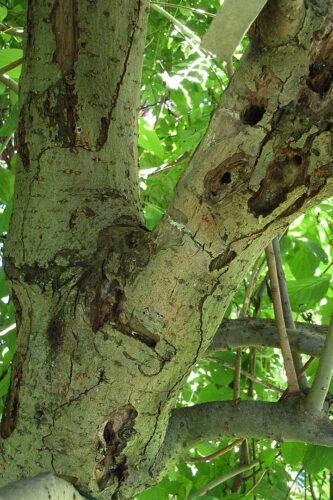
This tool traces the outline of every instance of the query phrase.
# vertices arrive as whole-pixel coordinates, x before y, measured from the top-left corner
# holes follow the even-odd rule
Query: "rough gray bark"
[[[157,479],[169,415],[189,371],[209,346],[228,304],[250,265],[270,240],[302,212],[332,194],[331,90],[332,3],[300,2],[271,1],[264,10],[252,35],[253,41],[211,121],[210,126],[177,188],[167,215],[151,234],[142,227],[138,193],[136,139],[136,117],[148,1],[144,0],[36,0],[28,5],[26,59],[21,83],[19,141],[20,162],[18,166],[14,209],[6,255],[6,272],[12,283],[17,315],[18,337],[11,387],[1,428],[0,478],[2,483],[49,470],[103,497],[130,498]],[[250,422],[248,417],[242,423],[245,435]]]
[[[270,320],[260,320],[252,318],[235,320],[224,320],[218,330],[207,350],[205,354],[211,354],[218,351],[222,351],[244,347],[279,347],[279,342],[274,321]],[[292,330],[288,329],[288,335],[291,346],[296,352],[307,354],[311,356],[319,357],[323,348],[328,327],[302,323],[296,323],[297,330]]]
[[[280,403],[249,401],[228,401],[207,403],[186,408],[180,408],[173,410],[170,419],[165,441],[165,447],[161,449],[161,458],[165,452],[169,460],[184,458],[189,449],[206,440],[222,439],[236,437],[304,442],[333,447],[333,427],[328,418],[319,414],[309,414],[305,409],[305,401],[293,397]],[[244,419],[245,415],[248,422],[247,426],[244,426]]]

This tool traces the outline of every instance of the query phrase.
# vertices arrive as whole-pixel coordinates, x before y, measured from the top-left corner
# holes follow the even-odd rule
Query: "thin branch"
[[[285,393],[283,389],[265,380],[263,380],[255,376],[249,372],[243,369],[241,369],[241,374],[250,380],[253,380],[254,382],[259,384],[265,387],[270,390],[272,390],[278,392],[282,394]],[[233,370],[235,370],[235,365],[224,360],[218,358],[210,357],[210,356],[206,358],[214,362],[222,365]]]
[[[260,464],[260,460],[256,460],[250,464],[243,465],[233,470],[228,472],[212,481],[199,490],[193,495],[188,498],[191,499],[197,496],[202,496],[212,489],[226,481],[238,475],[251,469]]]
[[[242,466],[249,465],[250,462],[249,459],[248,440],[245,439],[242,444],[240,448],[240,467]],[[231,488],[232,492],[237,493],[241,487],[244,481],[244,474],[243,472],[239,474],[235,476],[235,478]]]
[[[12,62],[5,66],[1,68],[0,69],[0,75],[2,75],[9,72],[11,70],[21,65],[23,61],[23,58],[21,58],[17,60]]]
[[[143,178],[146,178],[153,175],[169,170],[175,166],[181,163],[187,159],[191,157],[191,152],[187,151],[186,151],[179,157],[169,163],[166,163],[161,165],[157,167],[152,167],[145,169],[140,169],[139,172],[139,176]]]
[[[154,2],[153,6],[154,5],[159,5],[178,9],[185,10],[193,12],[197,14],[203,15],[211,17],[215,17],[215,14],[213,13],[208,12],[200,8],[196,8],[180,5],[182,4],[174,4],[166,2]]]
[[[278,281],[275,258],[272,243],[270,243],[266,249],[266,256],[268,265],[271,284],[271,291],[277,329],[287,378],[288,382],[288,391],[291,393],[296,393],[300,391],[297,376],[294,365],[290,346],[285,326]]]
[[[304,468],[301,468],[294,479],[285,497],[284,496],[284,500],[287,500],[293,488],[296,483],[297,480],[300,475],[304,470]]]
[[[269,470],[269,467],[268,467],[266,468],[265,468],[258,480],[257,480],[253,486],[248,492],[244,494],[244,497],[248,497],[248,496],[252,495],[253,492],[261,482]]]
[[[240,314],[240,318],[245,318],[247,315],[250,302],[256,280],[258,276],[259,270],[259,265],[260,255],[253,265],[252,272],[249,284],[245,291],[245,295],[242,308]],[[236,357],[235,371],[234,375],[233,386],[233,399],[240,399],[240,384],[242,357],[242,350],[241,348],[237,350]]]
[[[314,490],[313,479],[312,481],[312,476],[310,473],[308,477],[309,479],[309,486],[311,494],[313,500],[316,500],[316,495]]]
[[[229,350],[236,349],[240,347],[279,347],[279,341],[274,321],[266,319],[247,318],[245,319],[223,320],[205,354],[210,355],[214,353]],[[323,348],[327,331],[327,327],[305,323],[296,323],[297,330],[288,330],[288,336],[292,348],[298,352],[310,355],[316,357],[320,356]]]
[[[155,10],[161,14],[169,20],[188,40],[195,44],[197,49],[202,53],[202,56],[204,54],[199,47],[201,40],[199,36],[197,35],[189,28],[182,23],[175,17],[157,4],[151,4],[151,8]]]
[[[243,438],[239,438],[234,441],[230,444],[224,448],[217,451],[209,455],[200,457],[190,457],[190,456],[186,458],[186,461],[188,461],[196,463],[208,462],[216,458],[225,454],[233,449],[244,441],[244,439]]]
[[[295,329],[295,325],[292,314],[285,276],[282,263],[280,248],[279,238],[274,238],[272,243],[275,257],[278,280],[280,293],[283,312],[285,325],[287,329]],[[298,374],[298,378],[300,386],[303,391],[308,389],[309,385],[307,379],[305,375],[300,375],[301,370],[303,365],[300,353],[292,352],[293,359],[296,372]]]
[[[17,83],[7,75],[1,75],[0,73],[0,82],[7,86],[8,88],[17,94],[18,94],[18,88],[19,88]]]
[[[15,36],[22,37],[24,33],[24,28],[22,27],[10,27],[3,23],[0,23],[0,30],[3,34],[4,33]]]
[[[305,374],[306,371],[312,363],[314,360],[316,358],[311,356],[304,365],[301,369],[299,373],[297,375],[299,380],[301,378],[303,374]],[[280,399],[281,400],[283,400],[288,394],[288,390],[285,390],[282,395]]]
[[[332,315],[327,335],[326,337],[324,347],[319,362],[318,368],[311,388],[306,400],[306,404],[307,408],[320,412],[323,408],[324,403],[328,392],[330,383],[333,373],[333,313]]]

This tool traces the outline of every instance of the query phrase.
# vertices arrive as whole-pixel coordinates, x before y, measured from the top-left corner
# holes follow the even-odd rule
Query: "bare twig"
[[[186,151],[179,157],[169,163],[166,163],[161,165],[157,167],[152,167],[145,169],[140,169],[139,172],[139,176],[145,178],[169,170],[175,166],[181,163],[187,159],[192,155],[189,151]]]
[[[311,388],[306,400],[306,406],[310,409],[320,412],[323,408],[324,403],[329,389],[329,385],[332,377],[333,371],[333,313],[332,315],[327,336],[326,336],[323,350],[319,362],[318,368]]]
[[[226,481],[246,471],[251,469],[261,463],[258,459],[257,461],[241,466],[238,468],[228,472],[212,481],[199,490],[193,495],[189,498],[191,499],[195,497],[196,496],[203,496],[209,491]]]
[[[267,469],[266,467],[257,481],[256,479],[256,481],[252,488],[246,493],[245,493],[244,497],[248,497],[248,496],[252,495],[253,492],[261,482],[269,470],[268,466]]]
[[[248,441],[244,440],[241,446],[240,451],[240,466],[247,465],[249,464],[249,460]],[[236,476],[232,485],[232,492],[237,493],[241,486],[244,480],[244,473],[242,472]]]
[[[17,60],[12,62],[5,66],[1,68],[0,69],[0,75],[2,75],[9,72],[11,70],[22,64],[23,60],[23,58],[21,58]]]
[[[7,86],[8,88],[17,94],[18,94],[18,84],[12,79],[7,75],[4,75],[0,74],[0,82]]]
[[[297,376],[294,365],[291,351],[288,337],[285,326],[278,281],[275,258],[272,243],[270,243],[266,249],[266,256],[268,265],[271,284],[271,291],[277,329],[287,378],[288,382],[288,393],[295,393],[299,392],[299,386]]]
[[[203,15],[211,17],[215,17],[215,14],[213,13],[208,12],[200,8],[196,8],[185,6],[180,5],[182,4],[175,4],[167,2],[154,2],[155,5],[159,5],[167,7],[170,7],[178,9],[185,10],[193,12],[197,14]]]
[[[253,375],[249,372],[243,369],[241,369],[241,374],[258,384],[262,385],[268,389],[278,392],[282,394],[284,393],[284,390],[281,388],[272,384]],[[210,357],[210,356],[205,359],[209,359],[211,361],[215,362],[233,370],[235,369],[235,365],[224,360],[218,358]]]
[[[299,373],[297,373],[298,379],[303,375],[312,363],[316,358],[312,356],[311,356],[304,365],[301,369]],[[288,393],[288,389],[286,389],[283,393],[280,399],[281,400],[282,400],[286,397]]]
[[[0,23],[0,31],[7,34],[15,36],[22,37],[24,32],[24,28],[22,27],[10,27],[3,23]]]
[[[187,461],[193,462],[197,463],[208,462],[230,451],[244,441],[244,438],[239,438],[234,441],[230,444],[224,448],[217,451],[209,455],[201,457],[187,457]]]
[[[284,318],[285,325],[287,329],[296,329],[292,314],[289,298],[282,262],[280,250],[279,238],[275,237],[272,243],[275,257],[281,300]],[[307,390],[309,386],[307,379],[305,375],[299,375],[302,369],[303,365],[301,355],[294,351],[292,353],[295,369],[298,376],[299,384],[302,390]]]
[[[313,500],[316,500],[316,495],[314,490],[313,479],[312,481],[312,476],[310,473],[308,477],[309,481],[309,486],[311,494]]]
[[[249,284],[245,291],[245,295],[242,308],[240,314],[240,318],[245,318],[247,315],[249,306],[255,283],[257,279],[260,268],[259,267],[259,263],[260,257],[258,257],[253,266],[252,272]],[[241,371],[242,353],[242,349],[238,349],[236,355],[236,360],[234,377],[233,384],[233,399],[238,400],[240,397],[240,381]]]
[[[288,499],[291,492],[294,486],[295,485],[298,478],[303,471],[304,469],[305,468],[301,468],[294,479],[285,497],[284,496],[284,500],[286,500]]]

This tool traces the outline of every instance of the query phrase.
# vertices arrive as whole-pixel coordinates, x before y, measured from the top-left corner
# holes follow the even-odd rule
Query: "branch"
[[[202,496],[209,491],[217,486],[230,479],[251,469],[260,464],[260,460],[256,460],[250,464],[246,464],[241,466],[236,469],[229,471],[223,475],[215,479],[190,496],[190,500],[198,496]]]
[[[0,74],[0,82],[2,83],[15,93],[18,94],[18,90],[19,88],[17,83],[11,78],[7,75]]]
[[[257,401],[228,401],[208,403],[185,408],[174,409],[170,418],[169,425],[164,444],[161,450],[161,454],[167,456],[173,462],[185,457],[188,449],[196,446],[201,442],[209,440],[213,441],[236,437],[261,439],[293,441],[333,447],[333,426],[327,418],[319,414],[306,412],[302,401],[297,398],[290,398],[284,401],[276,403]],[[163,458],[159,456],[157,462],[163,462]]]
[[[266,247],[266,255],[271,285],[271,292],[276,324],[286,373],[288,382],[288,389],[290,393],[296,393],[300,391],[297,376],[294,365],[290,346],[288,336],[286,330],[283,313],[278,280],[276,264],[272,242]]]
[[[278,280],[281,300],[285,325],[287,329],[295,330],[295,322],[294,324],[289,298],[281,256],[279,238],[274,238],[272,243],[274,252]],[[300,386],[304,391],[309,387],[306,376],[303,374],[299,376],[302,369],[302,362],[301,355],[296,352],[292,352],[293,360],[296,372],[298,376]]]
[[[194,32],[172,15],[160,6],[156,4],[151,4],[151,8],[158,12],[166,18],[173,23],[174,27],[181,33],[196,52],[201,56],[205,56],[205,52],[199,48],[201,40],[199,36],[194,33]]]
[[[0,32],[8,34],[14,36],[22,37],[24,32],[24,28],[22,27],[10,27],[3,23],[0,23]]]
[[[223,449],[220,449],[211,454],[206,456],[194,457],[187,457],[187,461],[193,462],[196,463],[208,462],[216,458],[225,454],[233,449],[244,441],[242,438],[239,438],[234,441]]]
[[[23,58],[21,58],[17,60],[12,62],[5,66],[1,68],[0,69],[0,75],[2,75],[9,72],[11,70],[15,68],[23,63]]]
[[[322,411],[323,407],[329,388],[333,373],[333,313],[331,319],[331,320],[327,336],[326,337],[324,346],[314,381],[307,398],[307,408],[318,411],[318,412]]]
[[[279,347],[279,342],[274,321],[270,320],[247,318],[248,319],[230,320],[223,321],[205,354],[209,355],[215,352],[239,348],[240,347]],[[303,323],[296,323],[297,330],[287,330],[291,348],[300,353],[307,354],[311,356],[319,357],[323,348],[325,340],[325,335],[328,327]]]
[[[285,391],[279,387],[265,380],[263,380],[247,371],[241,368],[240,370],[240,374],[244,376],[250,380],[263,386],[270,390],[276,391],[280,393],[284,394]],[[221,359],[212,357],[208,357],[209,360],[231,369],[234,370],[236,369],[236,365],[233,365],[233,364]]]

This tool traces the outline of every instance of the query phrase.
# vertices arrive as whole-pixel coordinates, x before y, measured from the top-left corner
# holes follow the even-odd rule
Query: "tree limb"
[[[218,351],[223,351],[233,349],[240,347],[279,347],[279,342],[274,321],[270,320],[247,318],[248,319],[230,320],[224,320],[218,330],[206,352],[208,355]],[[319,357],[324,345],[327,328],[328,327],[303,323],[296,323],[297,330],[287,330],[291,347],[297,352]]]
[[[290,398],[284,401],[276,403],[257,401],[228,401],[207,403],[184,408],[178,408],[172,411],[162,453],[167,455],[172,461],[185,457],[188,449],[195,446],[203,441],[238,437],[246,438],[267,439],[281,441],[288,441],[305,442],[329,447],[333,447],[333,426],[327,418],[316,413],[307,412],[302,401],[298,398]]]
[[[326,337],[324,347],[320,359],[319,364],[314,381],[307,398],[307,408],[318,411],[318,412],[322,411],[332,377],[333,371],[333,313],[331,319],[331,320],[327,336]]]

